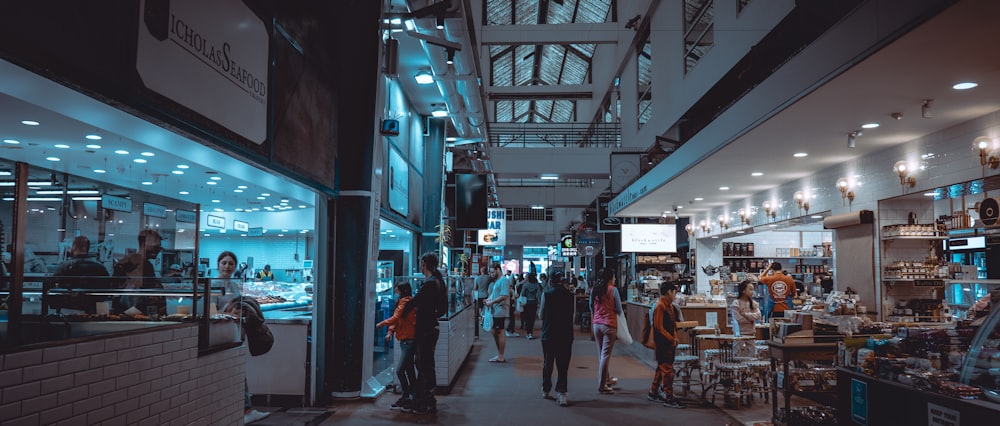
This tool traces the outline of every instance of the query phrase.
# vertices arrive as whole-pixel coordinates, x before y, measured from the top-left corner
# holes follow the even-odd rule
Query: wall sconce
[[[728,229],[730,224],[728,218],[724,215],[719,215],[718,217],[718,221],[721,229]]]
[[[695,227],[693,224],[689,223],[685,226],[685,229],[689,237],[693,237],[695,233]]]
[[[772,205],[770,201],[765,201],[762,206],[764,208],[765,212],[765,217],[777,218],[776,217],[776,208],[772,210]]]
[[[901,160],[896,162],[893,166],[893,171],[898,175],[900,179],[900,183],[904,190],[907,185],[911,188],[915,186],[916,179],[912,176],[909,176],[909,167],[906,161]]]
[[[750,218],[748,214],[747,213],[746,209],[739,209],[738,214],[741,222],[747,225],[751,224],[750,223]]]
[[[711,232],[712,228],[707,220],[702,220],[700,223],[701,228],[703,232],[703,233],[707,234]]]
[[[807,215],[809,210],[809,205],[808,196],[801,191],[797,191],[792,195],[797,204],[800,211],[804,210]]]
[[[846,199],[849,203],[853,203],[855,196],[854,191],[850,190],[848,180],[845,178],[839,178],[836,183],[836,185],[842,196],[842,200]]]
[[[993,143],[990,137],[982,136],[976,138],[973,142],[973,150],[978,151],[981,166],[983,175],[985,175],[985,169],[987,166],[992,169],[997,169],[1000,165],[1000,158],[994,150]]]

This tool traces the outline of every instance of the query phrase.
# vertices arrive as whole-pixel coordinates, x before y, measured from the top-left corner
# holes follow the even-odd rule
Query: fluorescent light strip
[[[64,193],[72,195],[92,195],[101,193],[97,190],[68,190]],[[63,191],[57,190],[40,190],[36,191],[36,195],[59,195],[63,194]]]

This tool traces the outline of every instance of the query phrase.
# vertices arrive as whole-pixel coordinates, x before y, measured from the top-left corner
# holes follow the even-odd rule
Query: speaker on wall
[[[487,199],[488,195],[486,175],[466,174],[455,174],[455,207],[456,229],[487,229]]]
[[[389,38],[386,42],[384,53],[385,55],[384,62],[385,66],[384,69],[386,75],[393,76],[397,75],[398,63],[399,53],[398,55],[399,44],[397,39]]]

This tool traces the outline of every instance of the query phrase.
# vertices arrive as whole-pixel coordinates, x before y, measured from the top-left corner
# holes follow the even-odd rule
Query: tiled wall
[[[283,281],[302,280],[301,275],[287,276],[285,269],[298,269],[302,267],[302,260],[306,259],[305,237],[285,236],[287,237],[268,237],[266,244],[262,244],[263,240],[256,238],[219,239],[205,238],[200,240],[199,256],[209,259],[209,266],[212,271],[212,276],[215,276],[218,255],[223,251],[229,250],[235,253],[242,264],[249,257],[254,257],[254,266],[256,270],[262,269],[264,265],[270,264],[276,280]],[[299,257],[295,260],[296,252]]]
[[[474,308],[467,308],[448,321],[441,321],[439,328],[441,332],[435,350],[435,359],[436,385],[440,387],[447,387],[453,380],[472,347],[475,334],[476,321]]]
[[[163,330],[123,336],[115,336],[71,344],[0,355],[0,423],[6,426],[27,425],[243,425],[245,351],[236,348],[198,357],[197,325],[185,325]]]

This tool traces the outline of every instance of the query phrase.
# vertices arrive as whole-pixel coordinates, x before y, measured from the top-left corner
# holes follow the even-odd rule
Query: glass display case
[[[960,383],[977,387],[981,390],[980,399],[991,401],[995,403],[1000,403],[1000,307],[993,307],[973,338],[967,354],[961,368]]]

